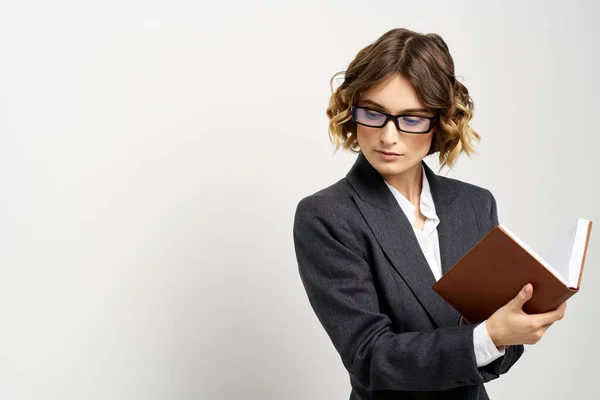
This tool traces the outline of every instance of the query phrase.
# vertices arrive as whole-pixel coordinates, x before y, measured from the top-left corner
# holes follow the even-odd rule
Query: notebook
[[[448,302],[467,320],[472,323],[480,322],[486,319],[516,296],[527,283],[532,283],[534,289],[532,298],[524,305],[523,310],[530,314],[546,312],[554,309],[579,291],[588,245],[593,222],[579,217],[572,229],[543,257],[532,249],[505,226],[501,224],[493,228],[468,252],[433,285],[432,289]]]

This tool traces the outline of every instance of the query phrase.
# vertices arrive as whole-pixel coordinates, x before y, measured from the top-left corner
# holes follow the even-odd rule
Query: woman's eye
[[[376,119],[381,117],[382,115],[381,113],[369,111],[367,109],[365,113],[366,115],[366,116],[372,119]]]
[[[417,125],[421,123],[423,119],[421,118],[415,118],[405,117],[404,119],[403,117],[403,122],[404,122],[410,125]]]

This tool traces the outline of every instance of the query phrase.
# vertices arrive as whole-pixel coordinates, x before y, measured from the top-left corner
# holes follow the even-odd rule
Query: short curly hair
[[[338,72],[331,78],[330,85],[332,94],[326,112],[329,119],[329,137],[337,152],[340,148],[356,152],[360,151],[357,139],[356,126],[351,117],[351,106],[358,103],[361,93],[386,81],[399,73],[410,82],[427,106],[435,110],[440,115],[428,155],[439,152],[440,169],[446,165],[452,168],[458,157],[463,151],[468,155],[476,151],[472,142],[481,140],[479,134],[470,127],[469,123],[473,116],[474,105],[467,89],[454,75],[454,64],[447,45],[439,35],[434,33],[424,34],[401,28],[388,31],[376,41],[360,50],[345,71]],[[344,77],[343,83],[334,91],[333,81],[341,73]]]

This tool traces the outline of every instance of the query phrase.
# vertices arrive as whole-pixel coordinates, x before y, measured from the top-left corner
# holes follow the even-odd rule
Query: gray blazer
[[[379,173],[373,168],[363,155],[359,154],[347,176],[330,186],[300,200],[296,210],[293,229],[294,244],[300,276],[313,309],[336,349],[349,375],[352,389],[350,400],[383,399],[489,399],[483,384],[507,372],[523,353],[523,345],[511,346],[503,357],[482,368],[477,368],[473,342],[474,325],[460,325],[460,314],[432,290],[435,278],[421,250],[411,225]],[[437,175],[422,161],[429,181],[437,215],[440,219],[438,231],[443,274],[499,222],[495,199],[489,190],[461,181]]]

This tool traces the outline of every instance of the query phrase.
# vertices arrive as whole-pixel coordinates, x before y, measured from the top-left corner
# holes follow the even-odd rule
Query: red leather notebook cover
[[[581,271],[577,287],[568,287],[533,256],[513,239],[501,226],[496,226],[431,287],[471,323],[482,322],[516,296],[528,282],[534,286],[533,296],[522,309],[529,314],[552,311],[578,291],[583,271]],[[583,270],[592,223],[590,221],[587,233],[581,269]]]

